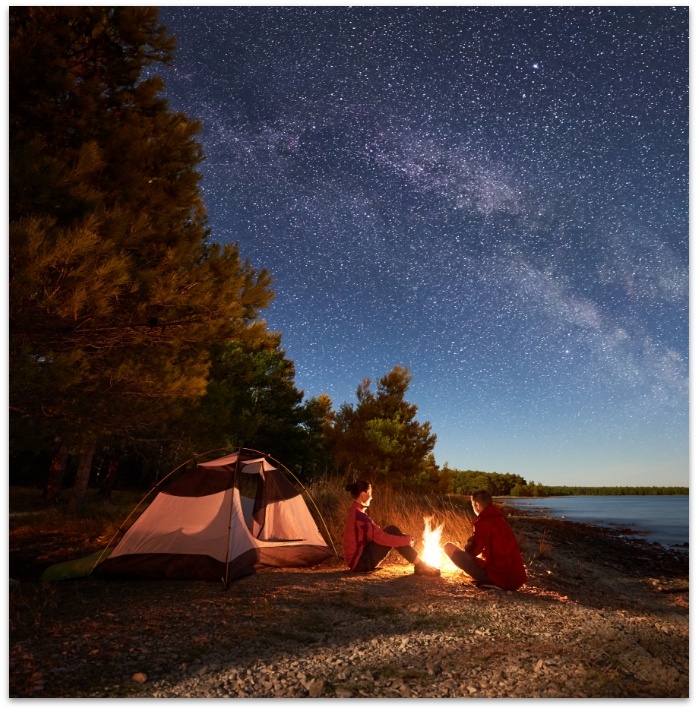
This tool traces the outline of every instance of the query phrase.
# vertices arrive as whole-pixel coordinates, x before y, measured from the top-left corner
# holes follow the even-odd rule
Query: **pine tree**
[[[371,390],[371,380],[364,379],[357,389],[357,405],[341,404],[328,437],[335,461],[340,469],[355,477],[362,475],[376,481],[387,480],[400,483],[423,483],[427,486],[435,465],[430,455],[436,442],[436,436],[432,434],[429,422],[421,423],[415,420],[418,407],[404,400],[411,378],[408,368],[396,365],[391,371],[378,380],[375,394]]]
[[[325,477],[332,472],[332,459],[328,447],[328,433],[331,432],[335,416],[331,399],[326,393],[322,393],[318,396],[308,399],[303,406],[302,426],[305,433],[305,437],[302,460],[300,469],[305,479],[309,480],[315,477]]]
[[[191,450],[200,451],[217,447],[235,448],[241,446],[256,449],[272,455],[290,467],[300,457],[306,437],[303,427],[304,411],[301,402],[304,394],[295,387],[295,367],[293,362],[285,357],[279,333],[268,332],[263,340],[252,347],[240,342],[220,342],[211,347],[211,367],[205,396],[173,426],[168,436],[185,443]]]
[[[220,341],[261,342],[266,328],[259,315],[272,299],[269,274],[242,260],[236,246],[222,247],[210,241],[196,168],[203,158],[197,122],[169,109],[159,77],[141,79],[142,70],[153,62],[169,62],[175,43],[158,21],[158,9],[138,7],[15,7],[10,9],[10,213],[9,308],[10,410],[17,418],[48,419],[69,430],[87,457],[102,434],[130,435],[172,417],[206,392],[210,345]]]

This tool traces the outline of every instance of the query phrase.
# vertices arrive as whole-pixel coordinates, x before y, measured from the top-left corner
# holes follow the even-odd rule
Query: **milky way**
[[[239,243],[243,257],[273,273],[277,298],[265,315],[296,367],[296,384],[308,397],[327,392],[336,406],[353,401],[361,378],[377,379],[397,364],[407,365],[413,377],[408,396],[437,435],[436,462],[458,468],[515,473],[548,484],[688,485],[688,7],[442,7],[161,7],[161,20],[178,39],[176,60],[163,74],[170,106],[202,121],[202,189],[214,241]]]

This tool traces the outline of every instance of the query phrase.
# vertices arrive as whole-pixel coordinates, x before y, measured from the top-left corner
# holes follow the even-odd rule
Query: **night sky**
[[[408,366],[413,378],[407,397],[437,435],[436,463],[454,468],[514,473],[548,485],[688,485],[688,7],[237,7],[161,7],[161,20],[179,40],[172,69],[156,69],[165,79],[171,107],[203,122],[202,190],[214,241],[239,243],[243,257],[274,275],[276,299],[264,315],[296,367],[296,384],[308,397],[328,393],[334,404],[353,403],[362,377],[375,381],[397,364]]]

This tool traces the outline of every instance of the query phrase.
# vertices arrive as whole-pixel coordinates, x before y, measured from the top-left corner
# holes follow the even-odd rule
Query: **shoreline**
[[[649,574],[652,568],[674,576],[688,576],[688,571],[690,555],[688,546],[666,546],[642,537],[631,537],[633,529],[626,526],[611,527],[593,523],[577,521],[553,515],[539,514],[502,504],[501,506],[511,524],[527,530],[539,523],[545,534],[567,547],[577,548],[577,552],[588,555],[590,549],[603,560],[612,559],[620,564],[626,572],[638,575]]]
[[[545,506],[543,501],[547,498],[565,499],[570,496],[547,496],[539,498],[504,496],[498,496],[494,499],[502,507],[513,513],[538,517],[548,517],[568,522],[588,525],[610,533],[624,535],[630,540],[644,541],[653,546],[658,545],[663,549],[670,551],[688,551],[690,544],[689,526],[687,523],[687,537],[685,541],[678,543],[667,543],[651,538],[657,534],[650,530],[643,530],[640,525],[626,523],[621,521],[595,522],[576,518],[575,513],[563,514],[559,512],[553,513],[549,507]],[[507,504],[512,499],[530,502],[541,501],[540,505],[517,506],[516,504]],[[597,496],[574,496],[579,497],[595,498]]]
[[[530,580],[517,592],[478,589],[462,573],[443,570],[440,578],[419,578],[392,553],[380,570],[368,575],[353,575],[336,559],[310,569],[269,569],[234,582],[226,593],[220,585],[204,582],[102,580],[97,577],[44,585],[25,577],[10,590],[10,697],[352,697],[361,698],[406,697],[587,697],[689,697],[688,553],[665,553],[650,543],[634,542],[586,524],[526,515],[509,507],[505,512],[522,546]]]

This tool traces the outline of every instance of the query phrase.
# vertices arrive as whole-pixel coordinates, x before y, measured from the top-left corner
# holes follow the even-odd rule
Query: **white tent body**
[[[266,457],[248,458],[238,452],[201,465],[164,491],[160,492],[95,572],[117,576],[186,579],[221,579],[225,582],[252,573],[261,566],[292,567],[316,564],[332,555],[305,502],[277,468]],[[257,478],[257,494],[255,499],[241,495],[239,484],[240,474],[251,474]]]

